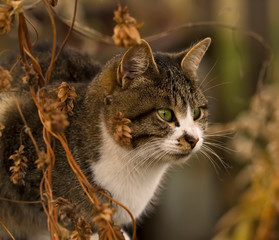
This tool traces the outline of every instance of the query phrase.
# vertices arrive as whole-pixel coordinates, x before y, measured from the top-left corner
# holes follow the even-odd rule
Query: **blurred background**
[[[210,159],[200,154],[183,167],[175,167],[168,173],[152,210],[138,222],[138,240],[180,240],[237,239],[241,240],[258,239],[279,239],[278,231],[279,201],[278,167],[279,139],[277,127],[279,123],[278,103],[279,51],[279,18],[278,14],[279,4],[278,0],[143,0],[139,1],[87,0],[79,0],[77,20],[80,24],[112,37],[114,24],[113,13],[119,3],[123,6],[127,5],[130,13],[140,23],[145,23],[139,30],[142,38],[147,38],[152,35],[189,23],[207,22],[216,21],[223,24],[237,27],[239,31],[217,25],[184,28],[180,28],[166,36],[149,42],[154,51],[179,51],[206,37],[212,37],[212,44],[201,64],[199,74],[202,86],[210,102],[210,116],[211,136],[207,139],[213,143],[211,147],[216,154],[210,154]],[[117,53],[122,52],[121,48],[105,43],[94,35],[84,36],[74,31],[67,44],[89,54],[104,63]],[[35,2],[26,0],[23,5],[28,9],[24,12],[37,29],[40,41],[52,40],[52,29],[45,7],[40,3],[29,9],[30,4]],[[60,0],[55,8],[58,43],[62,42],[68,30],[68,26],[60,19],[72,19],[74,1]],[[1,58],[6,58],[6,50],[17,51],[17,30],[15,25],[10,33],[0,37]],[[273,60],[264,77],[260,76],[263,64],[270,56],[264,47],[266,41],[272,48]],[[249,36],[257,33],[263,38],[258,41]],[[32,39],[35,39],[34,31],[30,28]]]

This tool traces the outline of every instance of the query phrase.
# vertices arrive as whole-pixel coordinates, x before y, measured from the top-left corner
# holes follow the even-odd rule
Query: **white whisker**
[[[212,71],[215,67],[217,63],[217,59],[211,68],[208,72],[205,77],[202,81],[199,86],[199,88],[201,88],[203,83],[204,83]]]
[[[210,87],[205,90],[203,90],[203,93],[205,93],[210,90],[217,87],[228,84],[231,84],[231,82],[224,82],[222,83],[221,83],[214,85]]]

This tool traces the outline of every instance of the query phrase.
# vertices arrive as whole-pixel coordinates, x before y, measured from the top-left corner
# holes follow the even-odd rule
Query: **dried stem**
[[[33,52],[31,43],[27,26],[26,25],[25,18],[23,12],[22,12],[20,13],[19,14],[19,18],[18,37],[19,47],[21,59],[24,64],[24,65],[28,65],[28,63],[25,56],[25,53],[29,56],[32,63],[34,69],[37,74],[38,72],[39,77],[38,82],[39,87],[43,87],[45,85],[45,81],[43,75],[42,76],[42,71],[40,66],[36,59],[33,56]]]
[[[10,95],[13,97],[17,107],[19,113],[23,122],[25,127],[25,131],[29,136],[35,148],[37,155],[39,156],[40,151],[39,150],[38,146],[35,140],[29,127],[28,126],[27,122],[23,114],[17,98],[12,91],[9,91]]]
[[[177,32],[186,29],[202,27],[217,27],[222,28],[229,29],[235,32],[239,32],[256,40],[264,49],[266,54],[266,58],[262,63],[258,77],[257,86],[257,91],[260,92],[260,90],[266,77],[267,71],[270,65],[273,58],[273,54],[271,48],[268,43],[264,40],[262,36],[250,30],[246,30],[236,26],[215,21],[200,21],[202,22],[191,23],[187,23],[173,28],[167,31],[145,37],[144,39],[149,42],[155,41],[168,36],[175,32]],[[74,28],[74,30],[90,39],[101,42],[111,45],[114,45],[114,43],[111,36],[106,35],[101,33],[94,29],[86,27],[76,21]],[[58,16],[65,24],[70,25],[71,21],[62,17]]]
[[[54,61],[56,61],[59,57],[61,53],[69,38],[74,28],[75,21],[77,12],[77,0],[75,0],[74,10],[72,22],[68,32],[58,52],[56,56]]]
[[[255,32],[250,30],[245,30],[234,25],[227,24],[215,21],[203,21],[205,22],[190,23],[184,24],[167,31],[152,35],[145,38],[145,40],[150,42],[153,41],[160,39],[169,35],[174,32],[180,31],[180,30],[184,29],[202,27],[217,27],[222,28],[229,29],[235,32],[236,31],[241,33],[252,38],[258,42],[264,49],[266,54],[266,57],[262,64],[258,78],[257,91],[259,92],[262,87],[268,68],[270,65],[273,58],[273,55],[272,50],[268,43],[264,40],[264,38]]]
[[[15,68],[17,64],[21,61],[21,57],[18,57],[16,61],[10,69],[9,71],[11,75],[12,72]]]
[[[83,36],[87,37],[89,39],[115,46],[114,45],[114,42],[111,36],[101,33],[94,29],[84,26],[84,25],[77,22],[75,22],[73,29],[74,30]],[[67,25],[70,26],[72,21],[66,18],[60,17],[62,16],[57,15],[59,19]]]
[[[16,240],[15,239],[11,233],[0,219],[0,225],[2,226],[12,239],[12,240]]]
[[[133,227],[133,231],[132,240],[135,240],[136,236],[136,223],[132,213],[130,211],[127,207],[113,198],[104,192],[101,192],[101,194],[110,200],[114,202],[118,205],[120,206],[129,214],[132,221]]]
[[[37,0],[37,1],[33,3],[28,5],[24,5],[23,8],[25,10],[29,10],[34,8],[39,4],[40,4],[42,0]]]
[[[56,27],[54,19],[52,13],[51,8],[47,0],[43,0],[44,3],[47,9],[50,19],[52,26],[53,39],[52,54],[50,63],[46,73],[45,80],[46,78],[46,86],[49,82],[50,76],[51,75],[52,67],[54,63],[56,47],[57,42],[56,41]]]
[[[33,24],[29,19],[24,16],[25,20],[28,22],[35,32],[36,36],[36,41],[35,39],[34,43],[31,44],[34,45],[38,42],[39,36],[38,32],[34,25]]]
[[[41,205],[42,201],[38,200],[39,201],[26,201],[16,200],[4,198],[0,197],[0,201],[4,201],[18,204],[38,204],[40,203]]]

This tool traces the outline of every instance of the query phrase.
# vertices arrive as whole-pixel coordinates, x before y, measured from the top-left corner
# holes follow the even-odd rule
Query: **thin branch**
[[[12,240],[16,240],[15,239],[11,233],[0,219],[0,224],[5,230],[12,239]]]
[[[72,22],[68,32],[58,52],[56,56],[54,61],[56,61],[60,55],[69,38],[74,28],[75,21],[77,12],[77,1],[79,0],[75,0],[74,10]]]
[[[129,214],[132,221],[133,227],[133,233],[132,240],[135,240],[136,238],[136,225],[135,220],[132,213],[130,211],[127,207],[113,198],[104,192],[100,192],[101,194],[107,198],[115,203],[120,206]]]
[[[51,75],[52,67],[54,63],[54,62],[56,47],[57,42],[56,41],[56,27],[54,19],[52,13],[51,8],[49,4],[46,0],[43,0],[44,3],[47,9],[48,13],[52,26],[53,41],[52,50],[51,60],[45,76],[46,82],[46,86],[49,82],[50,76]]]
[[[37,144],[35,139],[34,138],[30,129],[28,126],[27,122],[23,114],[17,98],[14,94],[13,92],[9,91],[10,95],[13,97],[17,107],[19,113],[23,122],[25,127],[25,131],[29,136],[35,148],[36,152],[39,158],[39,156],[40,152]]]
[[[41,0],[37,0],[37,1],[31,4],[27,5],[23,5],[23,10],[30,10],[34,8],[39,4],[41,3]]]
[[[36,28],[32,22],[27,18],[26,17],[25,15],[24,17],[27,22],[28,22],[35,32],[36,36],[36,41],[35,39],[34,43],[32,43],[33,46],[38,42],[39,36],[38,32]]]
[[[73,29],[75,31],[83,36],[84,36],[95,41],[101,42],[104,43],[115,46],[115,45],[111,36],[103,34],[96,30],[85,26],[84,25],[79,23],[76,21],[74,26]],[[58,18],[67,25],[70,26],[72,22],[72,21],[66,18],[57,15]]]
[[[0,201],[5,201],[18,204],[39,204],[43,202],[39,200],[37,201],[26,201],[16,200],[4,198],[0,197]]]
[[[215,21],[203,21],[205,22],[190,23],[184,24],[182,25],[161,33],[156,34],[146,37],[145,40],[150,42],[153,41],[160,39],[169,35],[174,32],[180,31],[184,29],[194,28],[201,27],[216,27],[228,29],[239,32],[254,39],[255,40],[264,48],[266,55],[266,57],[262,64],[258,78],[257,88],[258,92],[259,92],[263,84],[268,68],[272,62],[273,56],[272,50],[269,44],[265,41],[263,37],[255,32],[250,30],[246,30],[236,26]]]

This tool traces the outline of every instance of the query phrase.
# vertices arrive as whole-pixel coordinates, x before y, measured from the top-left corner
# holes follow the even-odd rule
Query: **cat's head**
[[[107,92],[107,102],[104,115],[109,130],[111,126],[111,120],[120,112],[132,122],[128,124],[132,131],[132,137],[130,146],[121,146],[130,149],[141,150],[143,154],[158,159],[158,161],[177,162],[183,162],[193,153],[200,149],[204,138],[204,132],[207,126],[208,110],[208,102],[199,87],[199,81],[196,72],[203,57],[211,42],[211,38],[206,38],[190,48],[182,52],[174,54],[166,53],[152,53],[150,46],[146,41],[142,40],[142,43],[131,48],[121,57],[115,61],[113,69],[114,73],[110,77],[113,81]],[[104,79],[104,85],[110,85]]]

